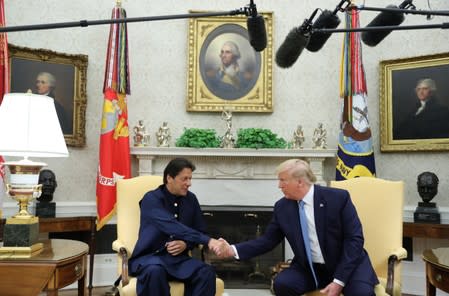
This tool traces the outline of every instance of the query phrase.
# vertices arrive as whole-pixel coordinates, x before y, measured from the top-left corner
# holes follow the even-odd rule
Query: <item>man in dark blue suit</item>
[[[279,187],[285,196],[277,201],[274,207],[273,217],[264,234],[256,239],[230,246],[224,239],[222,244],[228,244],[214,249],[220,257],[234,257],[240,260],[246,260],[270,251],[286,237],[295,255],[289,268],[285,269],[277,275],[274,281],[274,292],[279,296],[300,295],[321,288],[321,293],[331,296],[337,296],[341,294],[352,296],[369,296],[374,295],[374,288],[378,280],[367,254],[363,247],[364,241],[362,226],[354,206],[347,191],[339,189],[324,187],[313,183],[317,180],[306,161],[294,159],[283,162],[277,169]],[[303,235],[302,223],[307,226],[308,234]],[[304,204],[304,216],[300,214],[300,205]],[[310,262],[307,254],[306,245],[310,247]],[[300,217],[306,217],[301,223]]]
[[[185,283],[185,296],[215,296],[216,284],[216,275],[212,267],[199,260],[189,256],[189,250],[199,244],[207,245],[213,249],[220,245],[219,241],[211,238],[205,234],[205,224],[202,218],[202,213],[196,196],[188,190],[191,185],[192,173],[196,167],[185,158],[176,158],[171,160],[165,169],[163,179],[165,183],[154,190],[146,193],[140,203],[141,214],[138,240],[129,262],[130,274],[137,277],[137,295],[149,295],[166,296],[170,295],[168,281],[174,279]]]

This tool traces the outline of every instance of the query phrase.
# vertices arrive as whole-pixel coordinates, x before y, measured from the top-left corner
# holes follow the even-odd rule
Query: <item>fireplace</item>
[[[273,205],[282,195],[278,187],[277,177],[275,173],[276,168],[282,161],[293,158],[300,158],[308,161],[317,178],[317,184],[326,184],[325,167],[330,168],[334,174],[336,149],[236,149],[206,148],[201,149],[172,147],[131,147],[131,153],[133,157],[133,175],[162,175],[166,165],[173,157],[185,157],[193,161],[197,168],[194,173],[191,190],[195,193],[203,209],[209,228],[210,234],[214,237],[223,237],[231,243],[239,242],[255,238],[259,233],[263,233],[271,218]],[[209,258],[219,275],[225,282],[226,288],[268,288],[271,280],[271,267],[282,261],[292,258],[293,254],[289,245],[284,242],[272,251],[264,255],[245,262],[238,262],[234,260],[223,261],[213,257]]]
[[[203,214],[207,224],[209,235],[215,238],[223,237],[230,243],[237,243],[255,238],[263,233],[271,219],[273,207],[233,206],[202,206]],[[253,289],[269,288],[271,281],[271,270],[277,263],[284,260],[284,243],[281,243],[271,251],[258,257],[245,261],[239,261],[232,259],[223,260],[215,257],[212,253],[208,253],[206,260],[213,265],[218,276],[225,281],[226,288],[244,288]]]

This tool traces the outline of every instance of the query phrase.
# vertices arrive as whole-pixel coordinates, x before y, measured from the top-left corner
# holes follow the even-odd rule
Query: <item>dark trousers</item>
[[[293,265],[278,274],[275,279],[273,284],[275,295],[282,296],[296,296],[316,290],[315,282],[312,274],[301,269]],[[352,280],[347,283],[343,289],[343,294],[347,296],[374,296],[374,286],[368,281]],[[315,273],[318,279],[318,290],[326,287],[329,283],[333,281],[332,275],[330,275],[324,265],[314,264]]]
[[[168,282],[171,280],[175,280],[183,282],[185,286],[185,296],[214,296],[216,291],[216,275],[211,265],[205,265],[193,272],[191,276],[182,280],[174,278],[168,274],[163,266],[157,265],[148,265],[141,271],[137,277],[137,296],[148,296],[152,295],[163,296],[170,296],[170,290]]]

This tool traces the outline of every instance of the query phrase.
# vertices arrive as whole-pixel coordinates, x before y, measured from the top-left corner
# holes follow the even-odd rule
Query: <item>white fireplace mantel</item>
[[[192,148],[164,147],[131,147],[131,154],[137,159],[137,171],[138,175],[147,175],[151,174],[162,175],[165,166],[169,160],[175,157],[184,157],[189,159],[194,162],[197,168],[194,174],[195,179],[248,179],[252,180],[263,179],[276,179],[275,169],[283,160],[294,158],[300,158],[308,160],[318,180],[318,183],[325,184],[326,182],[323,178],[324,161],[327,159],[334,159],[336,155],[336,149],[248,149],[240,148],[236,149],[204,148],[200,149]]]

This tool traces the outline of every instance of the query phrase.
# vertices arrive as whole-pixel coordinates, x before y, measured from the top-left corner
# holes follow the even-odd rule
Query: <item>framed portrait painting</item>
[[[56,109],[59,120],[66,142],[67,146],[83,147],[85,144],[85,116],[87,99],[86,96],[86,80],[88,59],[87,55],[74,55],[56,52],[44,49],[33,49],[9,44],[10,73],[10,88],[11,92],[29,92],[50,96],[54,99]]]
[[[380,111],[381,133],[381,151],[385,152],[406,151],[428,151],[449,150],[449,53],[438,54],[392,60],[385,60],[380,63]]]
[[[208,112],[220,112],[227,109],[237,112],[272,112],[272,13],[260,13],[264,18],[267,34],[267,46],[263,51],[257,52],[250,46],[246,24],[247,16],[204,17],[189,19],[189,37],[187,97],[187,111]]]

